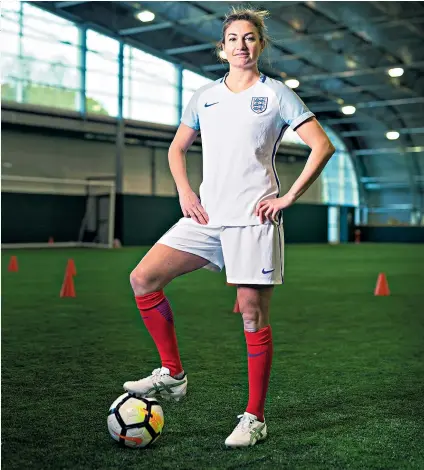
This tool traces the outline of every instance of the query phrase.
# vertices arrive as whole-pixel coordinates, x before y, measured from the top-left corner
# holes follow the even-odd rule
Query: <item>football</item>
[[[126,393],[117,398],[110,407],[107,419],[108,429],[111,437],[121,445],[126,447],[135,448],[144,448],[154,443],[161,435],[164,424],[164,418],[162,408],[154,398],[138,398]]]

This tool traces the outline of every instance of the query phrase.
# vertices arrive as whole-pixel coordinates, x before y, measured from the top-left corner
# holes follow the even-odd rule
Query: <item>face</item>
[[[259,56],[263,49],[257,29],[252,23],[242,20],[231,22],[225,33],[225,42],[223,45],[223,49],[226,54],[227,59],[231,66],[244,69],[248,69],[256,65]]]

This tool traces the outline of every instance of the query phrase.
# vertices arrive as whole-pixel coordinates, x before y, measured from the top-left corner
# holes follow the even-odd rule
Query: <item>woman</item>
[[[144,379],[124,383],[124,390],[139,396],[151,396],[155,394],[178,400],[187,392],[187,377],[180,361],[171,308],[162,290],[175,277],[205,267],[216,271],[226,267],[227,283],[237,284],[237,298],[242,315],[248,354],[248,372],[249,398],[246,410],[234,430],[224,443],[228,447],[243,447],[253,445],[268,435],[263,412],[269,380],[273,348],[269,312],[269,305],[274,285],[283,283],[283,232],[280,212],[295,202],[317,178],[334,152],[334,147],[312,113],[292,90],[279,81],[271,79],[259,72],[257,62],[267,43],[264,19],[266,12],[233,9],[224,21],[222,39],[219,47],[224,51],[229,64],[229,72],[222,78],[199,89],[193,96],[185,111],[169,151],[169,165],[178,190],[183,217],[150,250],[131,274],[131,283],[140,313],[161,357],[162,366]],[[312,151],[301,174],[287,193],[281,196],[274,161],[278,146],[288,125],[295,130]],[[198,134],[201,129],[203,153],[203,181],[200,189],[201,203],[191,188],[186,174],[185,155]]]

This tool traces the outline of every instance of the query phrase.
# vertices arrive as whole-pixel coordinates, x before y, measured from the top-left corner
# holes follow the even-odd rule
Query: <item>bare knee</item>
[[[161,281],[159,276],[145,269],[139,265],[131,272],[130,277],[130,283],[135,295],[139,296],[148,294],[159,290],[163,288]]]

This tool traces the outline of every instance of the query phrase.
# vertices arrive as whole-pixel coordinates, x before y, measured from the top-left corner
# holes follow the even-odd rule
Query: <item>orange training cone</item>
[[[18,264],[17,257],[13,255],[14,256],[11,256],[8,267],[8,271],[11,272],[18,272]]]
[[[377,296],[389,296],[390,292],[388,284],[386,277],[384,273],[380,273],[378,277],[376,286],[374,291],[374,295]]]
[[[233,313],[241,313],[240,310],[238,300],[237,298],[233,309]]]
[[[76,268],[75,263],[73,259],[68,259],[67,267],[66,270],[70,272],[71,276],[76,276],[77,272],[76,273]]]
[[[66,270],[65,276],[60,293],[60,297],[76,297],[75,287],[74,284],[73,277],[70,272],[70,271]]]

